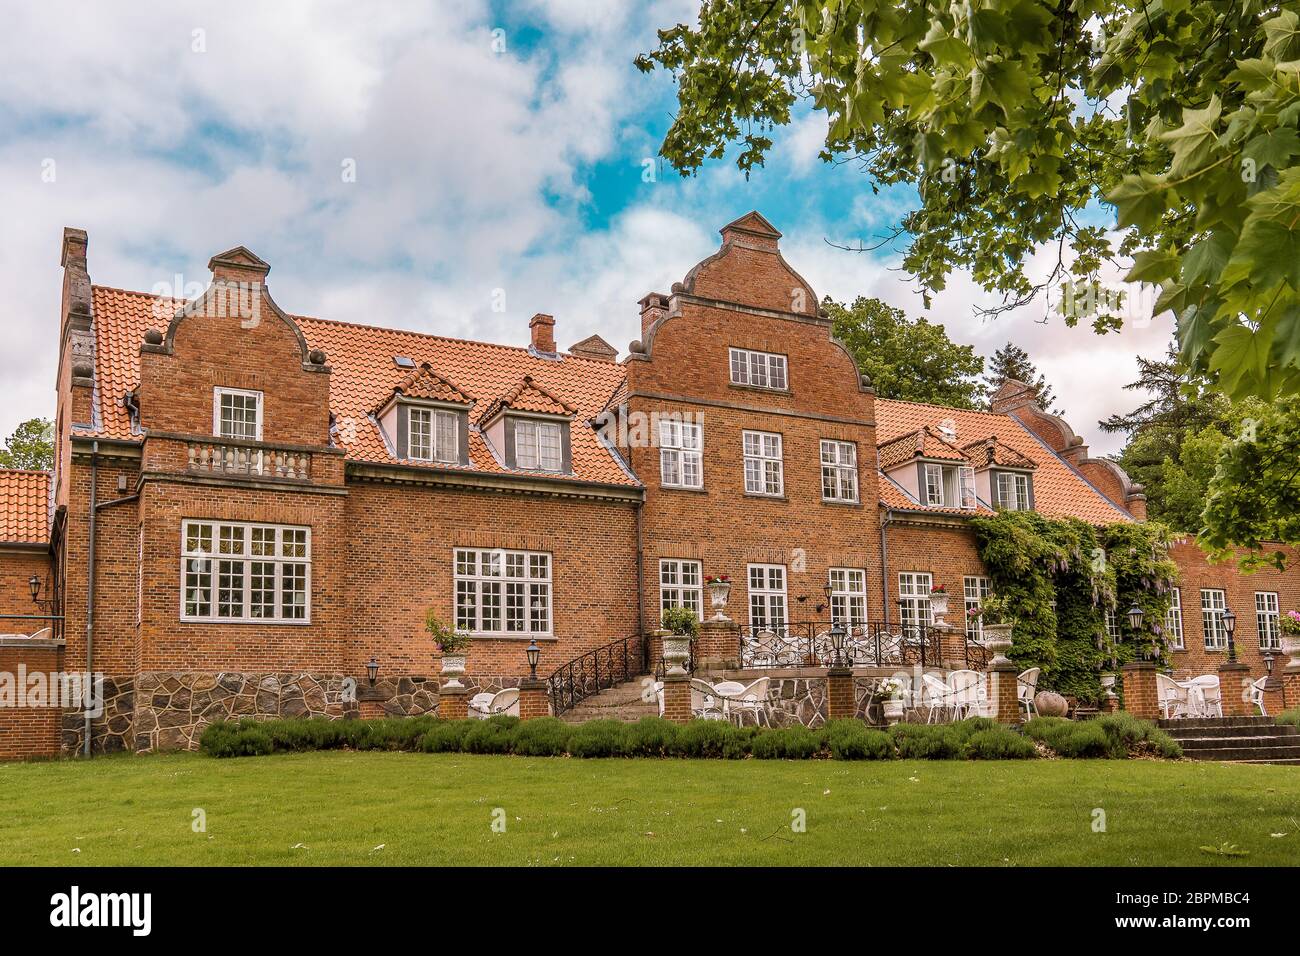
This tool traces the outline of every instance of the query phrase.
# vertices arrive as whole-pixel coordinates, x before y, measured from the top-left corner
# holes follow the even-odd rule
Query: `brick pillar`
[[[698,636],[694,644],[695,666],[697,671],[707,671],[735,669],[740,667],[740,627],[735,621],[710,619],[701,622]]]
[[[1250,682],[1250,670],[1246,664],[1239,662],[1225,662],[1218,667],[1223,716],[1228,717],[1248,716],[1253,714],[1253,708],[1249,701],[1246,687]]]
[[[373,719],[382,718],[384,714],[382,702],[375,700],[371,700],[363,699],[358,702],[358,717],[361,719]]]
[[[827,692],[828,720],[856,717],[855,682],[852,669],[848,667],[830,667],[827,673]]]
[[[1111,696],[1102,698],[1100,709],[1103,713],[1110,714],[1117,713],[1120,709],[1120,704],[1118,696]]]
[[[1155,663],[1150,661],[1137,661],[1124,665],[1122,669],[1124,696],[1124,709],[1140,719],[1155,720],[1160,719],[1160,712],[1156,680],[1157,668]]]
[[[522,720],[526,720],[550,716],[550,703],[547,683],[542,680],[524,679],[519,686],[520,693],[519,700],[520,704],[519,715]]]
[[[664,681],[664,718],[672,722],[680,724],[688,723],[692,718],[690,677],[685,675],[666,675]]]
[[[1272,675],[1264,685],[1264,705],[1268,716],[1275,717],[1286,709],[1284,701],[1284,686],[1283,681]]]
[[[965,631],[951,624],[946,623],[933,625],[932,629],[939,633],[940,659],[943,667],[952,670],[967,668]]]
[[[469,692],[467,687],[461,686],[457,687],[444,685],[440,691],[438,703],[438,716],[442,719],[452,720],[457,719],[465,719],[468,715],[468,706]]]
[[[1016,664],[1009,662],[991,665],[987,672],[988,682],[988,700],[992,708],[992,717],[1000,723],[1012,724],[1019,723],[1021,718],[1018,697],[1018,672]]]
[[[1285,710],[1300,708],[1300,666],[1289,664],[1283,671],[1281,680],[1283,687],[1282,694]]]

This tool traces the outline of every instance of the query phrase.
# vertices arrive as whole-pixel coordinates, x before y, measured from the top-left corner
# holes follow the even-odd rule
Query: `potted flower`
[[[1281,650],[1290,657],[1290,665],[1300,666],[1300,611],[1290,610],[1280,618],[1280,629],[1282,633],[1281,642]]]
[[[980,622],[982,635],[981,643],[989,649],[993,655],[990,665],[1006,664],[1011,662],[1005,657],[1005,653],[1011,646],[1014,620],[1009,610],[1009,604],[1006,599],[994,594],[983,599],[979,605],[970,609],[968,615],[972,620]]]
[[[886,722],[891,725],[899,722],[904,714],[903,682],[897,678],[884,678],[877,686],[877,695],[881,698],[883,712]]]
[[[466,666],[466,658],[472,639],[469,633],[452,627],[441,620],[432,608],[426,612],[425,630],[432,636],[442,655],[442,672],[448,679],[445,686],[455,688],[462,687],[459,678],[464,674]]]
[[[731,586],[729,575],[708,575],[705,579],[705,584],[709,588],[711,605],[715,612],[713,620],[726,620],[724,610],[728,602]]]
[[[663,638],[663,659],[668,666],[667,673],[674,675],[686,674],[684,664],[689,657],[691,641],[698,635],[699,621],[695,612],[689,608],[679,607],[666,608],[663,613],[661,621],[665,634]]]
[[[948,604],[949,598],[944,585],[939,584],[932,587],[930,593],[930,601],[933,614],[936,618],[941,620],[948,611]]]

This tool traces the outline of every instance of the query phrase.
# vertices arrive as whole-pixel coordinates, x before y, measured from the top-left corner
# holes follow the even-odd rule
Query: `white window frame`
[[[257,625],[307,625],[311,623],[312,535],[310,527],[197,519],[185,519],[181,524],[180,619],[184,623],[252,624]],[[272,565],[273,582],[270,589],[272,615],[253,615],[255,591],[266,595],[266,589],[254,589],[254,566]],[[223,580],[239,581],[239,615],[221,614]],[[271,536],[271,554],[258,553],[259,537],[264,548],[267,533]],[[288,594],[301,594],[301,602],[285,603]],[[206,593],[206,600],[190,599],[191,592]],[[199,545],[190,546],[192,528]],[[206,604],[208,613],[190,609]],[[289,606],[298,609],[292,614],[285,613]]]
[[[407,410],[407,460],[456,464],[459,460],[459,414],[445,409],[411,405]],[[424,448],[423,433],[417,447],[417,416],[422,422],[427,418],[427,454]],[[449,435],[442,431],[443,424],[449,424]],[[419,431],[425,431],[422,425]]]
[[[1173,650],[1181,651],[1185,649],[1180,588],[1175,587],[1171,589],[1171,603],[1166,619],[1167,645]]]
[[[958,495],[960,507],[964,510],[975,510],[977,506],[977,499],[974,467],[969,466],[958,466]]]
[[[1030,476],[1019,472],[998,472],[996,476],[997,480],[994,487],[995,499],[997,506],[1005,510],[1016,511],[1026,511],[1031,510],[1031,501]],[[1007,493],[1006,481],[1011,483],[1011,494]]]
[[[746,571],[746,578],[749,606],[749,619],[751,627],[773,630],[783,629],[788,622],[787,582],[786,566],[782,564],[748,564]]]
[[[263,405],[264,397],[261,391],[220,387],[215,387],[213,406],[213,433],[214,437],[230,441],[250,441],[261,442],[263,438]],[[228,435],[223,433],[222,399],[228,396],[234,398],[255,399],[255,434],[253,438],[241,435]]]
[[[841,622],[851,626],[866,624],[867,618],[866,570],[861,568],[833,567],[828,570],[828,582],[831,586],[830,615],[832,623]]]
[[[945,504],[944,497],[943,466],[936,463],[925,462],[923,468],[924,483],[922,491],[925,505],[932,507],[941,507]]]
[[[695,612],[698,618],[703,619],[703,581],[701,564],[698,560],[665,558],[659,560],[660,578],[660,608],[662,612],[674,607],[685,607]]]
[[[898,573],[898,590],[899,622],[902,627],[930,626],[933,622],[930,595],[934,580],[931,572],[908,571]]]
[[[699,489],[704,487],[703,462],[703,432],[701,424],[662,418],[659,424],[659,435],[661,463],[661,487]]]
[[[820,439],[820,452],[823,501],[858,504],[858,474],[856,450],[856,444],[852,442],[827,439]]]
[[[1223,621],[1223,615],[1226,609],[1226,592],[1222,589],[1207,588],[1200,591],[1201,602],[1204,646],[1206,650],[1217,651],[1226,649],[1227,637]]]
[[[729,351],[730,380],[732,384],[778,391],[788,391],[788,358],[782,354],[731,347]]]
[[[745,430],[742,434],[742,447],[745,494],[780,498],[784,495],[783,468],[783,439],[779,433]]]
[[[983,621],[978,617],[972,618],[970,612],[974,609],[982,607],[982,602],[991,593],[991,580],[985,576],[964,576],[963,581],[963,606],[965,625],[965,630],[967,637],[977,641],[983,639]]]
[[[1117,608],[1108,606],[1104,608],[1104,626],[1108,636],[1112,642],[1119,643],[1123,638]]]
[[[468,631],[476,637],[493,638],[548,638],[553,636],[553,558],[552,553],[502,549],[454,548],[452,554],[453,586],[453,616],[456,628]],[[513,628],[509,625],[516,616],[520,626]],[[489,620],[495,621],[496,627],[482,626]],[[466,616],[466,611],[472,611],[472,619]]]
[[[1256,591],[1255,596],[1256,617],[1259,637],[1260,650],[1264,651],[1271,650],[1275,651],[1280,650],[1280,609],[1279,596],[1277,592]]]
[[[522,470],[557,472],[563,471],[563,441],[560,422],[520,418],[515,421],[515,467]],[[544,436],[552,436],[553,441],[543,442]]]

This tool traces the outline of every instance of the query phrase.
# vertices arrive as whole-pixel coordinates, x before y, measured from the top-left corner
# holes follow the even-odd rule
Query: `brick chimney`
[[[992,396],[990,404],[990,411],[995,414],[1007,414],[1015,410],[1031,405],[1037,405],[1037,394],[1031,386],[1013,379],[1008,379]]]
[[[642,342],[647,338],[650,327],[659,319],[667,315],[669,304],[668,298],[665,294],[651,292],[640,300],[641,332]]]
[[[530,319],[529,326],[531,333],[531,347],[538,352],[548,354],[555,354],[557,350],[554,335],[555,320],[550,314],[537,313]]]
[[[63,232],[61,259],[64,272],[60,328],[60,386],[68,388],[67,397],[71,425],[89,426],[93,424],[93,401],[95,381],[96,342],[92,322],[92,296],[87,264],[88,236],[84,230],[68,227]]]

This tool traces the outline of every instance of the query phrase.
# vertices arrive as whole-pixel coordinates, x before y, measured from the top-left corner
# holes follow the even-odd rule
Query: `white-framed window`
[[[821,473],[822,479],[822,496],[823,500],[854,503],[858,502],[858,477],[856,455],[856,445],[852,442],[848,442],[822,439],[820,443]]]
[[[930,597],[932,585],[932,574],[925,572],[900,572],[898,576],[899,582],[899,600],[900,624],[905,627],[929,626],[932,622],[932,615]]]
[[[966,635],[970,638],[976,640],[982,639],[983,633],[982,621],[977,617],[972,617],[970,612],[981,607],[984,599],[988,597],[991,589],[989,578],[982,576],[965,576],[963,580],[963,605]]]
[[[561,424],[557,422],[547,422],[521,419],[515,422],[515,460],[517,469],[561,472],[563,466]]]
[[[753,431],[743,431],[744,480],[746,494],[778,496],[783,495],[783,453],[782,438],[781,434]]]
[[[261,441],[263,433],[263,393],[259,391],[244,390],[218,387],[214,391],[214,436],[237,441]]]
[[[181,620],[195,622],[310,623],[311,535],[309,528],[259,524],[188,520],[182,523],[182,573]]]
[[[730,377],[731,383],[784,391],[787,387],[787,358],[783,355],[736,348],[730,348]]]
[[[703,604],[702,597],[702,575],[700,562],[692,560],[668,559],[660,559],[660,583],[661,611],[676,607],[683,607],[695,612],[698,617],[702,617]]]
[[[445,410],[412,407],[408,411],[408,430],[407,453],[410,460],[454,463],[459,460],[458,423],[456,414]]]
[[[780,628],[786,624],[786,569],[784,565],[751,564],[747,566],[748,589],[751,626],[757,628]]]
[[[924,463],[924,480],[923,499],[926,506],[971,509],[976,508],[974,469],[968,466],[946,466],[935,463]]]
[[[1280,650],[1280,612],[1278,594],[1274,592],[1255,592],[1255,601],[1258,630],[1261,650]]]
[[[864,569],[842,568],[829,568],[828,579],[831,589],[830,610],[832,622],[842,622],[848,624],[864,624],[867,619],[866,586],[866,575]]]
[[[1170,649],[1182,651],[1185,647],[1184,643],[1183,624],[1180,587],[1171,588],[1171,601],[1166,620],[1166,627],[1167,643]]]
[[[668,487],[703,488],[702,449],[702,425],[667,419],[660,419],[661,484]]]
[[[456,627],[480,636],[549,636],[552,632],[551,554],[540,552],[458,548],[454,552],[454,572]]]
[[[1030,479],[1028,475],[1010,472],[999,472],[997,476],[995,492],[995,503],[997,507],[1010,511],[1030,510]]]
[[[1122,640],[1122,635],[1118,613],[1114,607],[1106,607],[1104,610],[1104,624],[1106,632],[1111,641],[1117,643]]]
[[[1223,618],[1226,607],[1226,595],[1222,589],[1202,589],[1200,593],[1201,599],[1204,645],[1207,650],[1225,649],[1227,641]]]

